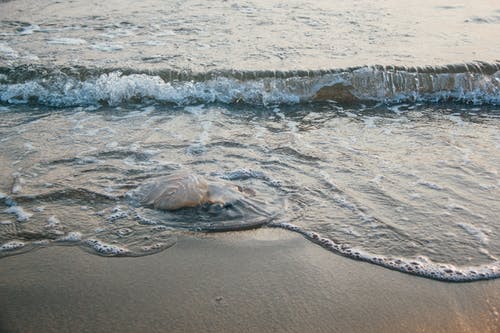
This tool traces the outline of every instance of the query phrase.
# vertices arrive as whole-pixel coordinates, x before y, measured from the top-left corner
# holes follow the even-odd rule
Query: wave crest
[[[222,71],[202,73],[179,72],[168,70],[147,73],[124,69],[118,70],[110,69],[67,68],[49,69],[26,66],[0,69],[0,101],[6,103],[31,103],[56,107],[100,105],[115,105],[140,102],[148,100],[179,105],[189,105],[201,103],[242,103],[267,106],[272,105],[306,103],[321,101],[334,101],[340,103],[356,103],[366,101],[389,103],[410,102],[439,102],[452,101],[466,103],[500,105],[500,63],[479,63],[433,67],[392,67],[370,66],[342,69],[311,71],[256,71]]]

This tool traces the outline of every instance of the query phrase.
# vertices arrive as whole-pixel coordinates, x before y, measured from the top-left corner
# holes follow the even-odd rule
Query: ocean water
[[[402,2],[299,1],[283,3],[275,1],[166,1],[110,1],[94,6],[88,2],[12,1],[0,3],[0,258],[47,246],[76,246],[100,256],[143,256],[169,249],[184,234],[231,231],[259,227],[288,229],[335,253],[412,274],[446,281],[471,281],[500,277],[500,62],[498,58],[500,26],[500,6],[488,0],[457,6],[444,1]],[[214,184],[247,188],[252,198],[221,207],[212,205],[166,212],[141,205],[138,195],[145,184],[179,172],[198,174]]]

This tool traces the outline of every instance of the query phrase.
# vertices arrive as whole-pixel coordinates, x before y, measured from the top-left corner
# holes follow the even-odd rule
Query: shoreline
[[[73,247],[50,247],[19,255],[3,258],[0,267],[0,297],[3,301],[3,309],[0,314],[0,331],[5,332],[107,332],[111,331],[130,332],[138,331],[155,332],[438,332],[497,332],[499,327],[500,279],[465,283],[447,283],[409,275],[343,257],[325,250],[296,234],[284,230],[263,228],[251,231],[180,237],[176,245],[158,254],[134,258],[109,258],[96,256]]]

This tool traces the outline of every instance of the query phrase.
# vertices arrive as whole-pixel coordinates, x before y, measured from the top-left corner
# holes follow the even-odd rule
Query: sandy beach
[[[140,332],[455,333],[500,333],[500,38],[500,1],[484,0],[456,3],[446,0],[401,1],[259,0],[240,1],[158,0],[56,1],[0,0],[0,333]],[[191,175],[193,186],[165,180],[175,173]],[[162,205],[178,193],[182,205]],[[476,281],[450,283],[454,279]],[[200,231],[227,231],[209,234]]]
[[[96,256],[72,247],[51,247],[3,259],[0,268],[0,297],[2,304],[0,315],[0,331],[5,332],[480,332],[498,332],[500,328],[498,309],[500,305],[500,280],[494,280],[469,283],[445,283],[412,276],[339,256],[329,252],[293,233],[274,229],[262,229],[254,231],[182,237],[175,246],[159,254],[138,258],[108,258]]]

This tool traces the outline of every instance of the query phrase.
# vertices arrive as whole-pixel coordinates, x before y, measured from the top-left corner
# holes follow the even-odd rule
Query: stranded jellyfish
[[[270,221],[274,217],[263,207],[265,203],[257,199],[257,195],[255,191],[249,188],[245,188],[225,181],[211,182],[198,175],[190,173],[179,173],[155,179],[139,187],[135,192],[140,205],[145,207],[168,212],[171,219],[181,218],[185,221],[191,219],[191,225],[195,225],[197,229],[207,231],[216,231],[246,229],[260,226]]]

